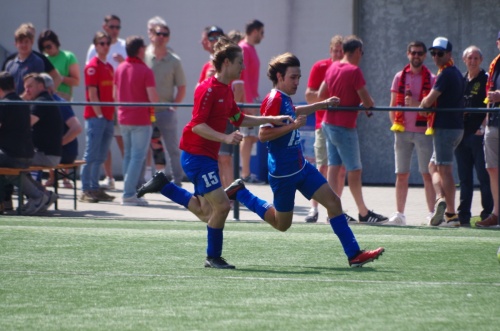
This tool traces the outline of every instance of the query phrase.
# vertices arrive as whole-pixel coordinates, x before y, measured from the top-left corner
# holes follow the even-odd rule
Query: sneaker
[[[344,214],[349,224],[350,223],[357,223],[358,221],[356,219],[349,215],[344,212]],[[329,222],[328,220],[327,224]]]
[[[34,215],[40,211],[49,200],[49,196],[47,194],[43,193],[41,197],[37,199],[29,199],[25,209],[24,212],[27,215]]]
[[[115,182],[114,178],[110,177],[107,177],[101,182],[100,187],[104,189],[113,190],[115,189]]]
[[[384,225],[391,225],[402,226],[406,225],[406,218],[404,214],[403,213],[395,212],[389,219],[389,221]]]
[[[245,187],[245,185],[242,179],[237,179],[225,189],[225,191],[230,201],[231,200],[236,200],[236,193],[242,189],[246,188]]]
[[[448,217],[445,213],[444,217],[444,221],[439,224],[439,226],[444,227],[458,227],[460,226],[460,222],[457,214],[452,215],[454,216]]]
[[[96,198],[94,196],[90,191],[82,191],[82,192],[78,198],[78,201],[88,203],[97,203],[99,200]]]
[[[92,194],[93,197],[99,201],[105,201],[107,202],[112,201],[116,198],[113,196],[108,194],[104,191],[105,190],[101,188],[99,189],[93,190],[91,194]]]
[[[385,223],[388,219],[388,218],[382,215],[377,214],[372,211],[368,211],[368,214],[365,216],[358,215],[359,217],[359,223],[368,224],[381,224]]]
[[[317,222],[318,217],[319,213],[317,209],[313,208],[311,208],[308,213],[308,214],[305,219],[305,222],[309,223],[313,223]]]
[[[46,212],[51,206],[51,205],[55,203],[58,198],[57,194],[51,191],[47,191],[46,194],[48,196],[48,200],[44,205],[39,211],[40,212]]]
[[[227,262],[223,257],[212,258],[207,256],[207,257],[204,264],[205,268],[209,268],[228,269],[235,269],[235,266],[228,263]]]
[[[122,200],[121,205],[136,206],[147,206],[148,204],[148,203],[145,199],[137,197],[138,196],[131,196],[133,197],[126,198],[122,198]]]
[[[349,260],[349,263],[350,267],[361,267],[365,264],[373,261],[383,254],[385,250],[384,248],[380,247],[376,249],[371,251],[364,251],[366,250],[361,251],[353,258]]]
[[[143,196],[147,193],[155,193],[161,191],[161,190],[164,186],[170,182],[170,180],[164,173],[159,171],[147,182],[143,185],[137,190],[137,198],[141,198]]]
[[[447,206],[444,198],[440,198],[436,201],[434,213],[428,225],[437,226],[444,221],[444,214]]]
[[[266,183],[264,181],[260,181],[255,174],[250,174],[249,176],[240,178],[246,183],[257,184],[261,185]]]
[[[494,214],[490,214],[487,218],[482,221],[476,222],[475,225],[476,227],[480,228],[495,227],[499,225],[498,220],[498,216],[497,216]]]

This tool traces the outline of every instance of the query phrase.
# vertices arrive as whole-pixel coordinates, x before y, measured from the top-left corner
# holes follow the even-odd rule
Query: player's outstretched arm
[[[339,105],[340,101],[339,97],[333,96],[323,101],[317,102],[312,104],[299,106],[295,107],[295,111],[297,115],[307,115],[311,114],[316,111],[321,109],[325,109],[326,110]]]

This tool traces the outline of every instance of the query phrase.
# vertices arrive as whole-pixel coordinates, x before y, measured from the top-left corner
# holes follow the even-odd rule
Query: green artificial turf
[[[294,224],[288,232],[280,233],[263,223],[227,223],[225,231],[224,257],[236,266],[237,270],[216,270],[203,268],[206,243],[206,225],[200,222],[172,222],[154,221],[4,217],[0,221],[0,330],[438,330],[498,330],[500,323],[500,266],[496,254],[500,241],[500,231],[494,230],[367,226],[354,226],[353,230],[361,246],[368,249],[384,246],[387,250],[380,259],[361,268],[351,270],[336,236],[328,225]]]

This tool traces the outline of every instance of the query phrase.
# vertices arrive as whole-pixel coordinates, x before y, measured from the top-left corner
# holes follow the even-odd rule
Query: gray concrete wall
[[[356,2],[357,32],[364,42],[364,55],[361,65],[367,81],[367,87],[378,106],[387,106],[390,100],[390,87],[395,73],[400,70],[407,64],[406,47],[409,42],[416,39],[424,42],[429,47],[436,36],[446,36],[453,45],[453,55],[455,62],[461,71],[466,71],[461,57],[462,51],[470,45],[477,45],[484,53],[483,69],[487,70],[490,62],[498,53],[495,43],[500,26],[498,19],[500,15],[499,0],[451,0],[429,1],[423,0],[411,1],[389,0],[361,0]],[[359,116],[358,125],[360,136],[364,183],[392,183],[394,179],[393,135],[389,130],[390,124],[387,113],[376,113],[372,118],[368,119],[364,116]],[[413,170],[410,179],[410,183],[421,183],[421,178],[417,170],[417,162],[412,163]],[[428,53],[425,64],[436,74],[437,69]]]
[[[215,24],[220,26],[227,32],[233,28],[244,32],[245,23],[254,18],[261,20],[265,25],[265,38],[257,48],[261,61],[259,92],[263,98],[272,86],[266,75],[267,64],[271,57],[287,51],[292,51],[298,55],[302,63],[303,77],[301,86],[295,97],[295,102],[303,101],[308,72],[315,61],[328,56],[329,39],[335,34],[351,34],[353,27],[353,0],[338,0],[334,1],[312,0],[305,1],[297,0],[231,0],[188,0],[184,1],[168,0],[146,0],[138,1],[102,0],[18,0],[16,1],[5,1],[0,12],[0,44],[14,52],[13,32],[22,22],[32,22],[36,27],[38,33],[48,27],[52,29],[58,34],[63,49],[71,50],[75,53],[83,70],[86,53],[95,32],[101,29],[103,17],[111,13],[118,15],[122,21],[121,37],[138,34],[147,37],[146,24],[149,18],[159,15],[165,18],[171,29],[170,45],[182,59],[187,78],[187,92],[186,103],[192,102],[192,96],[202,65],[208,60],[208,56],[199,43],[202,29],[206,26]],[[183,127],[190,117],[191,109],[182,107],[179,111],[179,136]],[[121,173],[121,158],[113,142],[114,169],[115,173]],[[74,101],[84,101],[84,87],[75,88]],[[81,116],[82,108],[76,106],[75,111]],[[80,139],[80,146],[84,146],[84,135]]]

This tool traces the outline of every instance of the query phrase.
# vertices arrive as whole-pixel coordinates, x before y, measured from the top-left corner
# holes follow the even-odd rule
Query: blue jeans
[[[124,189],[123,198],[129,198],[135,195],[138,182],[141,172],[143,164],[145,160],[151,139],[152,131],[152,125],[143,126],[125,125],[120,125],[124,146],[123,172],[124,174]]]
[[[459,180],[460,178],[460,203],[457,210],[459,218],[461,223],[469,223],[471,216],[471,206],[473,197],[474,185],[474,179],[473,170],[475,167],[477,177],[480,184],[481,202],[483,209],[481,212],[481,219],[486,217],[493,211],[493,199],[490,186],[489,176],[486,170],[483,146],[483,135],[470,134],[464,137],[458,146],[455,150],[455,156],[457,161]]]
[[[84,160],[87,162],[81,168],[82,191],[94,190],[99,188],[99,178],[101,166],[106,159],[113,136],[113,121],[110,121],[104,118],[91,118],[85,121],[86,137],[86,146],[84,156]]]
[[[328,124],[323,122],[322,125],[323,132],[326,138],[326,143],[328,159],[328,166],[338,166],[344,164],[348,172],[349,171],[354,171],[362,168],[360,155],[359,140],[357,130],[356,128],[347,128]]]

